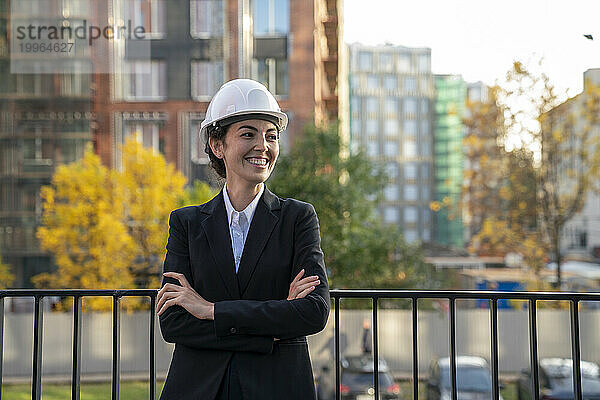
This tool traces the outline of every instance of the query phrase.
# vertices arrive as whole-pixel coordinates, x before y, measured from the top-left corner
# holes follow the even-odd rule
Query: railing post
[[[150,338],[150,364],[149,368],[150,370],[150,400],[156,400],[157,393],[156,384],[156,374],[155,351],[155,334],[156,312],[156,296],[152,295],[150,297],[150,330],[149,334]]]
[[[372,297],[373,303],[373,345],[374,377],[374,381],[375,399],[379,399],[379,366],[378,331],[378,297]]]
[[[450,362],[451,384],[452,400],[457,400],[457,390],[456,367],[456,320],[455,303],[455,299],[451,297],[449,300],[450,328]]]
[[[572,349],[573,373],[574,399],[578,400],[582,400],[581,375],[580,341],[579,326],[579,315],[578,311],[579,303],[577,299],[570,302],[571,335]]]
[[[340,310],[339,298],[334,296],[335,321],[334,332],[335,354],[335,400],[341,400],[341,395],[340,386],[341,382],[340,359],[340,320],[339,316]]]
[[[497,307],[498,303],[498,299],[491,299],[491,362],[492,384],[492,392],[494,400],[499,400],[499,391],[498,368],[498,309]]]
[[[529,317],[530,339],[530,351],[531,373],[533,389],[532,392],[532,399],[539,400],[539,386],[538,363],[537,340],[537,323],[536,298],[529,298]]]
[[[41,389],[42,361],[41,357],[42,353],[43,327],[43,297],[36,295],[35,298],[34,321],[33,365],[32,394],[32,400],[41,400]]]
[[[73,343],[72,366],[72,400],[80,400],[80,383],[81,361],[81,339],[82,317],[82,297],[78,295],[75,295],[73,301],[74,308],[73,309]]]
[[[2,384],[3,376],[2,372],[3,360],[3,341],[4,319],[4,310],[5,298],[4,296],[0,296],[0,400],[1,400],[2,396]]]
[[[120,362],[120,302],[121,298],[119,293],[115,293],[113,296],[113,342],[112,365],[112,400],[119,400]]]
[[[417,297],[412,297],[412,335],[413,341],[412,345],[413,349],[413,400],[418,400],[418,386],[419,382],[418,375],[419,374],[418,367],[418,330],[417,332],[418,324],[418,317],[417,313],[418,305]]]

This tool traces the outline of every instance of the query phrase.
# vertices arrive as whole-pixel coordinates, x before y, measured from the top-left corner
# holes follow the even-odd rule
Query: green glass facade
[[[466,104],[467,86],[465,82],[460,76],[450,75],[436,75],[435,80],[436,92],[434,146],[435,155],[434,160],[435,181],[434,196],[435,200],[445,205],[440,210],[434,213],[434,239],[438,244],[460,247],[464,247],[463,226],[459,202],[463,177],[463,159],[462,142],[465,131],[463,120]]]

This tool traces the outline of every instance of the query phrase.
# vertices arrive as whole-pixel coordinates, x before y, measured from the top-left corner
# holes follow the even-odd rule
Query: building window
[[[430,200],[430,190],[429,186],[425,185],[426,186],[421,186],[421,200],[427,202]]]
[[[403,156],[406,158],[412,158],[416,157],[417,153],[417,146],[415,142],[411,141],[405,141],[403,144]]]
[[[370,157],[377,157],[379,152],[378,149],[378,143],[374,141],[370,141],[368,142],[367,143],[367,155]]]
[[[223,36],[223,0],[190,0],[190,24],[191,36],[194,38],[202,38],[219,36]]]
[[[418,238],[418,233],[416,230],[412,229],[408,229],[404,230],[404,237],[406,242],[409,243],[414,243]]]
[[[428,136],[430,133],[430,126],[429,121],[425,120],[421,120],[420,125],[421,125],[421,129],[420,134],[424,136]]]
[[[428,72],[431,70],[430,55],[428,54],[422,54],[418,56],[418,71],[421,72]]]
[[[421,166],[421,176],[423,180],[429,179],[430,175],[430,165],[427,163],[423,163]]]
[[[284,96],[288,95],[289,91],[288,63],[286,59],[264,58],[266,59],[253,59],[253,74],[259,82],[263,83],[272,93],[278,96]]]
[[[404,83],[404,87],[405,91],[411,92],[415,92],[417,88],[416,87],[416,81],[415,77],[414,77],[408,76],[410,77],[405,77]]]
[[[203,138],[200,138],[199,133],[200,132],[201,120],[197,119],[190,119],[190,157],[191,161],[197,164],[209,164],[209,159],[208,155],[204,150],[205,147]]]
[[[423,224],[425,225],[430,223],[431,221],[431,214],[429,208],[426,207],[422,209],[422,216]]]
[[[209,100],[224,82],[223,61],[193,61],[191,65],[191,75],[192,97],[197,100]]]
[[[398,109],[398,99],[394,97],[386,97],[385,100],[385,112],[388,114],[396,114]]]
[[[90,86],[90,81],[89,83],[90,76],[89,74],[73,73],[66,73],[60,75],[60,88],[62,96],[89,96],[90,94],[89,90]]]
[[[404,186],[404,200],[407,201],[417,201],[418,199],[418,189],[417,185],[411,184],[407,184],[405,185]]]
[[[165,0],[131,0],[123,3],[127,5],[124,12],[125,21],[131,21],[132,26],[143,27],[145,31],[145,38],[159,38],[164,37],[166,23]]]
[[[380,88],[379,87],[379,79],[377,75],[375,75],[371,74],[367,76],[367,88],[372,90]]]
[[[396,76],[392,75],[388,75],[384,76],[384,85],[385,89],[390,90],[395,90],[397,87],[397,80]]]
[[[167,93],[166,82],[167,78],[166,73],[166,62],[159,60],[145,61],[134,61],[125,63],[124,87],[126,99],[134,101],[159,101],[165,99]]]
[[[359,70],[364,71],[372,71],[372,54],[367,52],[359,52]]]
[[[374,119],[368,119],[366,122],[366,134],[369,135],[376,135],[378,131],[378,120]]]
[[[388,162],[385,167],[385,172],[388,177],[392,179],[394,179],[398,177],[399,168],[397,163],[395,162]]]
[[[379,106],[378,102],[378,98],[370,96],[371,97],[366,97],[366,112],[369,113],[377,113]]]
[[[417,207],[411,206],[409,207],[405,207],[404,210],[404,222],[407,223],[416,223],[417,221],[418,215],[418,211]]]
[[[429,141],[422,141],[421,144],[421,156],[426,157],[432,156],[431,155],[431,147]]]
[[[417,167],[415,163],[407,162],[409,163],[404,163],[403,168],[404,166],[404,179],[407,180],[412,180],[417,178]]]
[[[391,207],[385,207],[383,212],[384,220],[387,223],[397,223],[399,220],[399,212],[398,208],[389,206]]]
[[[393,71],[394,64],[393,63],[393,54],[389,53],[380,53],[379,56],[379,67],[381,71],[385,72],[389,72]]]
[[[398,120],[394,119],[387,119],[386,121],[385,119],[384,131],[386,135],[394,136],[399,134],[398,133],[399,129],[399,125]]]
[[[124,138],[133,137],[137,142],[142,143],[144,147],[153,149],[156,154],[160,151],[160,146],[159,137],[160,125],[158,122],[148,121],[127,121],[124,126]]]
[[[360,112],[360,98],[358,97],[352,97],[350,103],[350,109],[352,114],[359,114]]]
[[[399,189],[397,185],[387,185],[384,189],[384,196],[387,201],[397,201],[399,197]]]
[[[409,72],[410,72],[411,68],[411,58],[410,54],[400,54],[399,56],[398,54],[397,68],[398,72],[404,73]]]
[[[425,92],[427,92],[428,91],[430,87],[429,80],[427,77],[420,77],[419,80],[420,91]]]
[[[413,138],[416,134],[417,128],[417,122],[414,120],[404,120],[403,123],[403,134],[407,136],[412,136]]]
[[[290,19],[289,10],[289,0],[252,0],[253,4],[252,10],[253,14],[253,30],[254,36],[288,35],[289,31],[289,23]]]
[[[384,151],[385,156],[390,157],[396,157],[398,154],[398,143],[395,141],[386,141]]]
[[[353,135],[359,135],[361,132],[361,120],[359,119],[352,119],[351,122],[351,131]]]
[[[404,114],[405,116],[410,115],[415,115],[417,110],[417,100],[412,97],[408,97],[404,99]]]
[[[424,115],[428,113],[429,111],[429,103],[428,99],[421,99],[421,114]]]
[[[424,242],[429,242],[431,239],[430,229],[428,228],[424,228],[422,238]]]

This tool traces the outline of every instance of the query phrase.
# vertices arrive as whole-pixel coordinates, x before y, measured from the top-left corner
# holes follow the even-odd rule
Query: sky
[[[514,60],[529,61],[543,57],[543,68],[557,88],[573,96],[582,91],[583,72],[590,68],[600,68],[600,0],[504,0],[500,1],[478,0],[344,0],[344,42],[349,43],[358,42],[370,45],[389,43],[411,47],[430,47],[432,52],[432,70],[434,74],[460,74],[468,82],[482,81],[490,85],[502,79]],[[593,34],[594,41],[586,39],[583,34]]]

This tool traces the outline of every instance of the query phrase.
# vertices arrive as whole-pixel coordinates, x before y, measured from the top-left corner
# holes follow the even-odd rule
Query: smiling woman
[[[264,186],[275,166],[279,153],[279,135],[287,127],[287,119],[274,98],[262,84],[248,79],[236,79],[223,85],[211,100],[201,130],[212,167],[226,182],[221,192],[208,203],[174,210],[171,214],[163,283],[157,298],[157,311],[164,340],[176,344],[161,400],[216,399],[279,399],[284,392],[287,399],[316,399],[306,336],[320,331],[325,327],[330,309],[330,297],[320,239],[318,219],[313,206],[297,200],[279,198]]]

